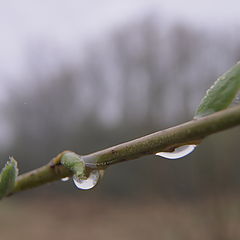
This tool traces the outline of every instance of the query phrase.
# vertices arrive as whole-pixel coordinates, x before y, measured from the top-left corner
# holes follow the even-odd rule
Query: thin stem
[[[131,141],[97,152],[84,156],[82,157],[86,163],[90,163],[95,164],[99,167],[114,164],[120,162],[138,158],[142,156],[147,155],[155,154],[159,152],[166,152],[171,151],[175,148],[182,145],[193,144],[198,144],[204,138],[214,133],[222,131],[240,124],[240,106],[227,109],[197,120],[193,120],[180,125],[157,132]]]
[[[93,166],[101,169],[109,165],[138,158],[145,155],[155,154],[156,152],[170,151],[179,146],[189,144],[196,144],[209,135],[240,125],[240,106],[236,106],[199,119],[190,121],[180,125],[145,136],[110,148],[87,155],[81,156],[88,166]],[[60,154],[48,164],[40,168],[19,176],[16,183],[16,186],[13,193],[31,188],[69,176],[72,176],[72,172],[65,168],[60,162],[62,157],[65,152]]]
[[[64,153],[69,152],[70,151],[64,151],[58,155],[52,160],[47,164],[39,168],[18,176],[15,187],[13,193],[21,191],[32,188],[61,179],[62,178],[73,175],[71,171],[60,164],[61,159]]]

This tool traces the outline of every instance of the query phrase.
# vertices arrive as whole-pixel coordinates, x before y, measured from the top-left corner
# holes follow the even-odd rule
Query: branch
[[[100,169],[106,168],[109,165],[138,158],[145,155],[149,155],[161,152],[166,152],[171,151],[178,146],[190,144],[199,144],[201,140],[210,135],[236,126],[240,124],[240,106],[236,106],[199,119],[190,121],[180,125],[157,132],[131,141],[97,152],[88,155],[80,156],[85,162],[88,168],[94,167]],[[69,150],[61,153],[49,163],[42,167],[24,174],[20,175],[17,179],[15,187],[11,194],[38,186],[66,177],[70,177],[74,174],[61,164],[61,160],[64,155],[65,159]]]

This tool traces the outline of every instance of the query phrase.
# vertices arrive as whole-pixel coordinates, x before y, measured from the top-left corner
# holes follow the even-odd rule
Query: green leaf
[[[0,199],[9,194],[13,189],[15,185],[16,179],[16,178],[18,174],[17,162],[15,161],[13,157],[10,157],[10,159],[2,170],[0,176]]]
[[[61,159],[61,164],[63,165],[74,173],[78,178],[82,179],[86,179],[86,172],[85,163],[81,158],[81,156],[75,153],[71,152],[66,152],[68,153],[64,153]]]
[[[237,64],[232,67],[229,71],[220,76],[207,92],[203,99],[202,99],[194,117],[195,119],[200,118],[213,113],[217,112],[226,108],[230,105],[236,96],[239,90],[240,86],[240,62],[237,63]]]

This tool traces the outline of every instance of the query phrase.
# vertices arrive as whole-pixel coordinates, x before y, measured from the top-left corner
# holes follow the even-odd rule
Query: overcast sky
[[[203,0],[199,1],[187,0],[183,1],[171,0],[164,0],[160,1],[154,0],[123,0],[119,1],[113,0],[40,0],[0,0],[0,27],[1,31],[0,58],[0,77],[8,75],[17,77],[24,67],[24,62],[25,52],[32,40],[39,42],[44,41],[63,50],[70,51],[80,44],[98,36],[128,21],[131,21],[147,12],[153,10],[158,13],[165,21],[170,22],[180,20],[190,23],[199,27],[223,27],[237,25],[240,19],[239,8],[239,1],[235,0],[222,1],[218,0]]]
[[[217,28],[222,29],[232,28],[234,26],[239,26],[240,17],[239,10],[239,1],[235,0],[222,1],[220,0],[203,0],[199,1],[187,0],[182,1],[172,0],[111,0],[0,0],[0,27],[1,31],[0,44],[0,103],[7,99],[4,86],[14,81],[14,86],[27,67],[25,62],[27,49],[34,43],[41,44],[41,42],[60,51],[70,55],[82,44],[86,43],[92,39],[96,39],[126,23],[134,20],[144,15],[153,11],[166,23],[181,21],[194,25],[199,28],[208,28],[213,30]],[[5,115],[0,115],[1,130],[0,145],[7,142],[6,137],[9,132],[8,126],[2,119]]]

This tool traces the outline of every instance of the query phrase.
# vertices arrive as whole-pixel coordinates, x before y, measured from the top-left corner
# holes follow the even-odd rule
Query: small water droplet
[[[185,146],[181,146],[177,148],[174,148],[176,149],[172,152],[160,152],[155,155],[159,156],[170,159],[176,159],[181,158],[189,154],[195,149],[196,145],[183,145]]]
[[[64,177],[66,178],[62,178],[61,181],[65,182],[69,180],[71,178],[67,177]]]
[[[90,173],[88,178],[86,179],[79,179],[78,177],[74,176],[73,177],[74,184],[75,184],[77,188],[81,189],[86,190],[90,189],[97,185],[98,181],[100,177],[100,175],[99,170],[92,170]]]
[[[232,106],[236,105],[240,103],[240,92],[238,92],[238,93],[233,101],[231,105]]]

